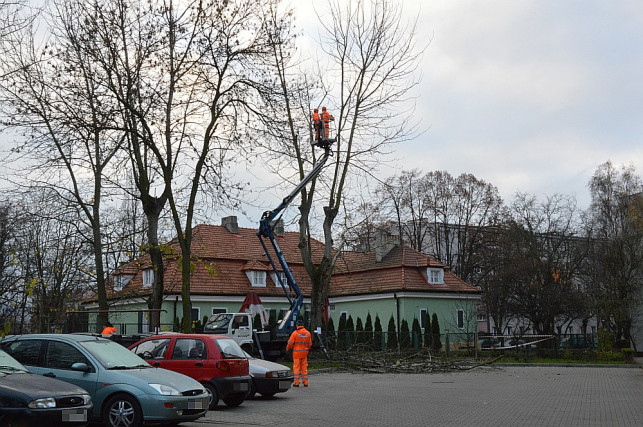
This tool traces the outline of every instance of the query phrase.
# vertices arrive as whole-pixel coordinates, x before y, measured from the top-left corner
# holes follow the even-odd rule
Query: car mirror
[[[85,363],[79,362],[72,364],[71,369],[77,371],[88,372],[90,371],[90,367]]]

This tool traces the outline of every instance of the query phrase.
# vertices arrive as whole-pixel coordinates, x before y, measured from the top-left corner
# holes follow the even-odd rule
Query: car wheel
[[[229,407],[235,407],[240,405],[245,399],[245,395],[240,395],[242,396],[228,397],[223,399],[224,403]]]
[[[136,399],[126,394],[119,394],[113,396],[108,400],[103,409],[103,422],[105,426],[122,427],[137,427],[142,425],[143,418],[142,415],[142,411]]]
[[[215,387],[210,383],[205,383],[203,384],[209,396],[209,405],[208,409],[213,411],[216,407],[218,403],[219,398],[218,393]]]
[[[262,396],[268,398],[270,398],[274,396],[276,394],[274,393],[261,393]]]

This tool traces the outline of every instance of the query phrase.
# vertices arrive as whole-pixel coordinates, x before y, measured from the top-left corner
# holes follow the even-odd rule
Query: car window
[[[172,355],[172,359],[203,359],[207,357],[204,343],[201,339],[187,338],[177,338]]]
[[[133,352],[144,359],[163,359],[166,353],[170,342],[170,338],[164,338],[162,339],[150,339],[143,342],[137,346],[131,349]]]
[[[27,372],[27,368],[21,364],[14,358],[4,351],[0,350],[0,373],[8,373]]]
[[[87,359],[78,349],[67,343],[56,341],[48,341],[47,351],[45,357],[45,366],[50,368],[59,369],[67,369],[71,370],[72,365],[75,363],[84,363],[91,367],[90,363]]]
[[[39,366],[39,359],[43,341],[41,340],[18,340],[10,343],[3,349],[19,362],[24,365],[35,366]]]
[[[223,359],[232,359],[245,358],[244,352],[238,344],[233,340],[229,338],[216,338],[214,340],[218,347],[221,353]]]
[[[144,360],[123,346],[115,342],[104,339],[96,339],[98,340],[84,341],[79,343],[88,351],[107,369],[119,369],[142,368],[152,368]]]

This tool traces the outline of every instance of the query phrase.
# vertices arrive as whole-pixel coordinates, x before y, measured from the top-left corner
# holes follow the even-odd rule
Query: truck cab
[[[233,339],[243,349],[252,355],[254,349],[252,330],[252,322],[251,315],[247,313],[218,313],[211,316],[206,323],[204,327],[204,333],[226,335]]]

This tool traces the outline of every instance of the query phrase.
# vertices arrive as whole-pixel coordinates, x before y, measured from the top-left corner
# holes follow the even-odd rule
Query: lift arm
[[[318,141],[315,145],[323,148],[325,152],[312,169],[296,187],[292,190],[290,194],[283,199],[280,205],[273,210],[264,212],[261,218],[257,235],[272,267],[277,279],[290,303],[290,308],[281,321],[278,326],[278,332],[291,332],[295,327],[295,322],[302,307],[304,298],[289,267],[283,254],[276,241],[273,231],[272,226],[278,216],[292,201],[309,182],[317,176],[332,153],[330,146],[335,139]],[[278,261],[286,277],[286,283],[284,283],[275,262],[268,249],[265,239],[269,240]],[[294,297],[289,294],[289,289],[294,293]]]

